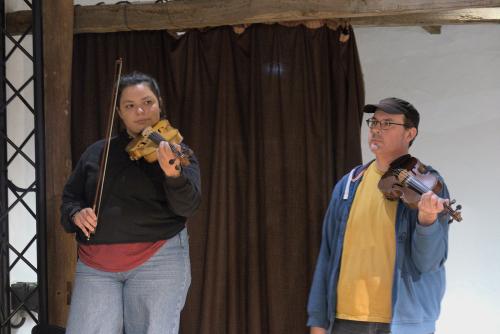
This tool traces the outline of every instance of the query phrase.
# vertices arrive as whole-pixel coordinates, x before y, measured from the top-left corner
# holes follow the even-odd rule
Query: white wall
[[[450,225],[449,257],[447,264],[447,290],[442,306],[442,312],[436,333],[448,334],[475,333],[487,334],[500,333],[500,219],[496,211],[500,205],[500,175],[500,77],[500,25],[465,25],[459,26],[443,26],[441,35],[432,35],[417,27],[399,28],[354,28],[364,75],[367,103],[377,102],[384,97],[394,96],[403,98],[414,104],[421,114],[420,132],[410,152],[422,161],[438,169],[445,178],[451,194],[463,207],[463,222]],[[362,135],[364,162],[373,159],[367,145],[367,129],[364,125]]]

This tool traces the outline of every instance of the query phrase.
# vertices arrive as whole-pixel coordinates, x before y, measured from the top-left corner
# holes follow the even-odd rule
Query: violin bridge
[[[142,136],[148,138],[153,131],[153,128],[150,126],[147,127],[141,132]]]

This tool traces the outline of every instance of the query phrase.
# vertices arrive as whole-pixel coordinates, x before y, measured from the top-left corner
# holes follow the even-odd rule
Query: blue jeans
[[[184,305],[191,279],[188,239],[187,228],[169,240],[147,262],[132,270],[118,273],[101,271],[89,267],[78,260],[66,333],[71,334],[177,334],[179,330],[180,313]]]

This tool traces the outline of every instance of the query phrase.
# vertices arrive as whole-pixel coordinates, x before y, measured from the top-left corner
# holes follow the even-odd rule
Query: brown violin
[[[171,126],[168,120],[162,119],[153,126],[146,128],[126,146],[125,150],[128,152],[130,159],[135,160],[143,158],[150,163],[157,161],[157,150],[158,146],[162,141],[166,141],[174,154],[180,161],[181,166],[188,166],[190,163],[189,158],[194,152],[185,146],[181,146],[181,150],[179,150],[173,145],[182,143],[183,138],[178,129]]]
[[[387,172],[382,177],[377,186],[388,200],[394,200],[400,199],[409,207],[415,209],[418,207],[418,203],[422,194],[431,191],[436,194],[440,192],[443,186],[442,182],[438,178],[435,174],[431,173],[426,166],[417,159],[408,154],[397,159],[391,163]],[[444,209],[451,217],[449,223],[455,220],[460,222],[462,220],[461,213],[461,205],[457,205],[455,210],[451,206],[457,202],[454,200],[444,204]]]

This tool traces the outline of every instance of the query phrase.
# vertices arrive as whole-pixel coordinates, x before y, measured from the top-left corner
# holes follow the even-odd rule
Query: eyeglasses
[[[371,118],[366,120],[366,123],[370,129],[372,129],[378,126],[380,130],[387,130],[391,128],[393,124],[394,125],[398,125],[406,127],[406,128],[410,126],[408,124],[404,124],[392,122],[387,120],[384,120],[380,121],[374,118]]]

